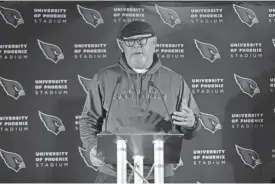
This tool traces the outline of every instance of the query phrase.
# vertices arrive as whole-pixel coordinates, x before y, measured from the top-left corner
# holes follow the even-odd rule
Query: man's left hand
[[[195,122],[195,117],[193,112],[192,109],[188,108],[187,104],[186,106],[186,101],[184,101],[182,106],[181,111],[177,111],[173,113],[172,117],[173,121],[174,119],[173,124],[186,127],[186,128],[190,128],[194,126]]]

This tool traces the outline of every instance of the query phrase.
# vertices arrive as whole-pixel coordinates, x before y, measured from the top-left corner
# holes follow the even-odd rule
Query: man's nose
[[[138,43],[137,39],[134,43],[133,47],[140,47],[142,46]]]

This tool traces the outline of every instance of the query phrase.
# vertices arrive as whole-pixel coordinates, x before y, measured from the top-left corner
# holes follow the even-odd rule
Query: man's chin
[[[147,69],[144,67],[136,66],[132,69],[140,70]]]
[[[145,69],[145,63],[143,62],[134,62],[133,65],[135,69]]]

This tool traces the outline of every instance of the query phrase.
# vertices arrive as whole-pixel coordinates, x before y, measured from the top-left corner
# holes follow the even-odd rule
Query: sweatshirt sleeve
[[[103,123],[103,119],[106,113],[104,109],[103,108],[103,96],[104,92],[97,75],[95,75],[92,80],[91,84],[88,90],[83,110],[81,114],[81,118],[79,122],[80,128],[79,127],[81,142],[82,140],[83,146],[89,153],[93,146],[97,144],[96,136],[101,130],[102,125]]]
[[[177,110],[180,111],[180,109],[182,106],[183,101],[186,100],[187,106],[193,111],[195,118],[195,124],[193,127],[189,128],[188,128],[181,126],[177,126],[177,130],[182,133],[184,134],[184,138],[188,140],[191,139],[196,136],[196,135],[201,128],[201,125],[199,121],[200,113],[200,111],[194,98],[190,90],[190,89],[184,79],[182,77],[181,82],[181,84],[179,90],[179,98],[178,96],[179,101],[177,106],[178,106]]]

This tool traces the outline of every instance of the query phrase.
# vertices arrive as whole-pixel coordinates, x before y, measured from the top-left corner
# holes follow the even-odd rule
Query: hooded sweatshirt
[[[200,112],[188,86],[182,76],[162,65],[156,54],[154,54],[152,66],[144,73],[137,73],[128,65],[124,54],[122,53],[117,64],[104,68],[94,75],[92,82],[88,91],[80,122],[80,137],[87,152],[90,153],[93,146],[97,145],[97,134],[102,131],[109,132],[116,134],[123,133],[147,133],[166,132],[182,133],[185,139],[191,139],[197,132],[200,128],[198,121]],[[191,128],[186,128],[178,126],[173,126],[170,120],[173,112],[180,111],[185,99],[188,107],[191,108],[195,116],[195,126]],[[107,164],[104,166],[99,167],[99,171],[116,177],[116,166]],[[173,164],[165,164],[164,173],[165,176],[173,176]],[[151,167],[144,165],[144,176],[146,176]],[[154,179],[152,173],[148,179]]]

